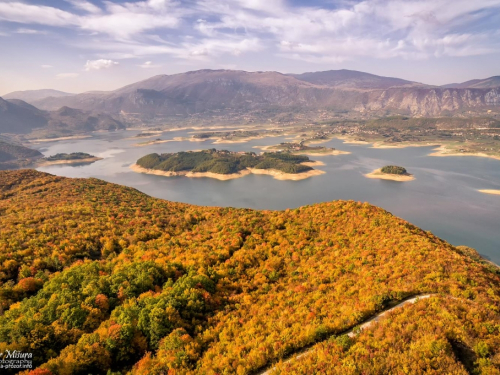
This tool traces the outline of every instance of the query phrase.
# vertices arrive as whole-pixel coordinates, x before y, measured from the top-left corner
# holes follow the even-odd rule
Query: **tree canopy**
[[[401,175],[407,175],[408,173],[406,169],[402,167],[398,166],[388,165],[390,166],[385,166],[381,168],[381,172],[383,173]]]
[[[282,211],[273,211],[195,206],[156,199],[129,188],[94,179],[68,179],[30,170],[0,172],[0,353],[7,349],[33,353],[34,370],[23,374],[249,374],[272,364],[307,346],[317,344],[314,354],[277,367],[280,373],[311,373],[374,374],[396,373],[427,374],[456,373],[499,374],[500,368],[500,279],[498,268],[483,260],[471,249],[457,248],[379,208],[363,203],[348,201],[329,202]],[[350,340],[341,334],[397,301],[423,292],[437,295],[396,311]]]
[[[209,150],[172,153],[162,154],[160,155],[155,153],[144,156],[137,161],[137,165],[149,169],[154,169],[163,171],[180,172],[186,171],[199,172],[209,172],[221,174],[229,174],[236,173],[247,168],[266,169],[275,169],[287,173],[299,173],[308,171],[314,169],[309,166],[300,164],[309,161],[308,156],[294,155],[290,153],[265,153],[262,155],[258,155],[252,152],[237,153],[224,150],[209,149]]]

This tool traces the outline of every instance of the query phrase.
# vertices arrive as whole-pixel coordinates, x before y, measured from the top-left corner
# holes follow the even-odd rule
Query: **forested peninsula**
[[[0,353],[6,350],[33,353],[33,370],[22,375],[95,374],[254,374],[312,345],[312,354],[278,366],[279,373],[384,374],[498,374],[500,370],[500,276],[497,268],[469,248],[456,247],[379,208],[360,202],[337,201],[278,211],[194,206],[152,198],[134,189],[94,179],[70,179],[30,170],[0,171]],[[345,333],[399,301],[424,294],[431,296],[392,311],[377,323],[350,337]],[[19,372],[15,369],[2,369],[6,375]]]
[[[147,155],[139,159],[132,167],[133,171],[168,176],[208,177],[222,179],[238,178],[252,173],[259,174],[269,174],[279,179],[301,179],[324,173],[323,171],[314,170],[309,164],[313,162],[305,155],[296,155],[285,152],[276,152],[264,153],[259,155],[253,152],[235,152],[224,150],[209,149],[209,150],[159,154],[155,153]]]

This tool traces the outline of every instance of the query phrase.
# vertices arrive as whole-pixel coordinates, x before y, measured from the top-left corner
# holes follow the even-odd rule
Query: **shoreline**
[[[301,151],[287,151],[294,155],[300,155],[315,156],[322,157],[320,156],[342,155],[351,154],[351,152],[347,151],[343,151],[335,149],[324,152],[316,152],[312,151],[308,152],[307,150]],[[276,152],[279,150],[275,149],[276,145],[269,145],[267,146],[254,146],[251,148],[259,149],[263,151],[267,151]]]
[[[174,137],[173,139],[161,140],[155,140],[137,143],[136,142],[133,146],[139,147],[146,146],[154,144],[166,143],[173,142],[181,142],[185,141],[194,142],[203,142],[210,139],[210,138],[199,139],[183,137]],[[137,139],[133,137],[134,138],[127,138],[130,139]],[[142,137],[145,138],[149,138],[147,137]],[[157,135],[152,135],[155,136]]]
[[[276,134],[278,135],[265,135],[250,137],[248,137],[236,140],[225,140],[221,138],[216,137],[207,139],[215,139],[215,143],[214,141],[213,144],[225,144],[242,143],[246,143],[250,141],[255,140],[269,138],[283,136],[280,134]]]
[[[351,152],[338,150],[330,150],[332,151],[322,152],[315,152],[301,151],[291,152],[292,154],[297,155],[317,156],[318,157],[335,155],[333,156],[340,155],[344,155],[351,154]]]
[[[406,175],[399,175],[382,173],[380,168],[379,168],[367,174],[364,174],[365,177],[373,179],[380,179],[396,181],[401,182],[405,182],[415,180],[415,178],[412,174]]]
[[[316,139],[308,140],[304,141],[304,145],[313,144],[319,144],[326,143],[332,140],[334,138],[329,138],[325,139]]]
[[[324,166],[325,164],[324,162],[320,161],[310,161],[306,162],[303,162],[299,164],[312,167],[317,166]]]
[[[92,138],[92,135],[78,135],[76,136],[59,137],[55,138],[48,138],[38,139],[28,140],[29,143],[33,143],[48,142],[65,140],[78,139]]]
[[[500,189],[479,189],[478,191],[485,194],[496,195],[500,195]]]
[[[205,177],[212,178],[220,180],[227,180],[239,178],[244,177],[252,172],[245,170],[238,173],[228,174],[220,174],[209,172],[189,172],[191,171],[181,172],[163,171],[145,168],[142,167],[134,163],[130,167],[131,170],[138,173],[150,174],[155,175],[167,177],[186,176],[184,177],[198,178]]]
[[[199,178],[203,177],[212,178],[224,181],[243,177],[252,174],[264,174],[273,176],[276,180],[300,180],[326,173],[326,172],[319,170],[313,170],[296,174],[286,173],[273,169],[262,169],[248,168],[237,173],[229,174],[221,174],[210,172],[180,172],[162,171],[144,168],[134,163],[130,167],[131,170],[137,173],[149,174],[168,177],[183,176],[193,178]]]
[[[371,148],[382,149],[401,149],[411,147],[424,147],[439,146],[439,143],[431,143],[427,142],[423,143],[402,143],[404,142],[398,143],[388,144],[381,141],[372,141],[374,142],[366,141],[361,141],[352,139],[348,137],[339,136],[335,138],[342,140],[343,143],[350,144],[371,145],[370,149]]]
[[[336,137],[339,139],[343,140],[343,143],[358,144],[364,144],[362,145],[372,144],[371,148],[382,149],[401,149],[411,147],[428,147],[435,146],[434,152],[427,155],[428,156],[438,157],[459,156],[471,156],[487,158],[498,160],[500,160],[500,156],[487,154],[482,152],[477,152],[463,153],[457,152],[452,149],[448,148],[446,144],[442,144],[430,142],[420,143],[387,144],[377,141],[372,142],[364,141],[358,141],[350,139],[346,137]]]
[[[157,144],[172,142],[181,142],[185,141],[194,142],[204,142],[210,140],[214,141],[210,144],[216,145],[217,144],[237,144],[246,143],[255,140],[281,136],[281,134],[274,135],[266,135],[251,137],[244,138],[235,140],[225,140],[219,137],[198,138],[188,137],[175,137],[171,139],[163,140],[155,140],[147,142],[137,143],[133,145],[139,147]],[[126,138],[129,139],[137,139],[136,137]],[[149,138],[147,137],[139,137],[142,138]]]
[[[171,140],[154,140],[152,141],[140,143],[137,143],[132,146],[138,147],[141,147],[151,145],[165,143],[173,141]]]
[[[43,161],[35,163],[35,167],[40,167],[53,165],[64,164],[68,164],[89,163],[93,162],[104,159],[99,157],[94,157],[92,158],[79,159],[65,160],[45,161]]]
[[[371,148],[384,149],[400,149],[412,147],[425,147],[440,146],[434,143],[421,143],[423,144],[417,143],[396,144],[394,145],[389,144],[385,144],[378,142],[374,142],[376,143],[373,143]]]
[[[294,174],[289,173],[285,173],[275,169],[260,169],[248,168],[249,171],[254,174],[267,175],[273,176],[276,180],[291,180],[296,181],[306,179],[310,177],[317,176],[327,173],[321,170],[311,170],[307,172],[298,173]]]
[[[189,130],[191,129],[195,131],[189,133],[194,133],[201,130],[209,130],[228,129],[235,129],[239,127],[241,127],[241,125],[227,126],[220,125],[218,126],[205,126],[207,127],[199,126],[191,126],[175,128],[168,128],[163,130],[163,131],[168,132],[184,130]]]
[[[370,142],[366,141],[361,141],[352,139],[351,137],[343,136],[337,136],[333,138],[335,138],[339,139],[343,141],[343,143],[350,144],[364,144],[362,145],[370,144]]]
[[[149,131],[145,133],[151,133],[147,135],[139,135],[144,133],[140,133],[134,136],[129,137],[123,139],[130,140],[136,140],[145,139],[157,136],[163,133],[163,131]]]
[[[432,150],[435,151],[427,156],[431,156],[438,157],[459,156],[473,156],[478,157],[489,158],[497,160],[500,160],[500,156],[486,154],[480,152],[466,153],[452,152],[454,151],[448,152],[446,152],[451,151],[445,147],[447,146],[442,145]]]

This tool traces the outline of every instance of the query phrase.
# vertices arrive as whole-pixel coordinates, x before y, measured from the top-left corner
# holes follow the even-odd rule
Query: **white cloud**
[[[111,60],[101,59],[97,60],[88,60],[85,65],[84,67],[85,71],[97,70],[108,69],[113,67],[119,65],[119,63]]]
[[[0,2],[0,20],[3,20],[27,24],[40,24],[54,26],[68,26],[72,25],[76,26],[78,23],[78,17],[71,13],[52,7],[36,5],[31,5],[18,2]]]
[[[41,65],[41,68],[45,69],[49,69],[54,67],[52,65],[48,65],[44,64],[45,65]]]
[[[71,4],[76,8],[84,11],[90,13],[95,13],[93,14],[101,13],[101,9],[92,3],[87,1],[81,0],[66,0],[67,2]]]
[[[48,32],[37,30],[24,28],[20,28],[16,30],[16,33],[21,34],[32,34],[30,35],[37,34],[45,34]]]
[[[71,4],[80,9],[86,10],[90,14],[79,15],[48,6],[30,5],[19,2],[0,2],[0,20],[29,24],[38,24],[52,26],[68,26],[80,28],[84,30],[107,34],[117,38],[130,38],[145,31],[157,28],[175,28],[179,24],[181,14],[185,13],[180,7],[176,7],[177,3],[164,0],[152,0],[136,2],[128,2],[120,4],[109,1],[105,2],[106,7],[105,11],[86,1],[70,0]]]
[[[57,74],[56,77],[58,79],[62,79],[75,78],[79,76],[79,73],[59,73],[61,74]]]
[[[146,31],[158,28],[175,28],[179,25],[181,16],[184,13],[181,7],[176,7],[177,4],[164,0],[147,0],[149,1],[129,2],[120,4],[108,1],[106,3],[106,13],[81,18],[80,23],[81,28],[107,34],[120,39],[129,39],[135,35],[141,34]]]
[[[189,2],[172,0],[148,0],[121,2],[114,0],[99,2],[102,8],[87,0],[65,0],[74,6],[74,11],[64,11],[51,6],[31,5],[16,1],[0,1],[0,19],[27,25],[40,25],[69,28],[77,31],[78,36],[67,43],[93,52],[100,51],[100,56],[110,60],[87,61],[85,71],[108,68],[116,65],[113,59],[141,57],[145,60],[155,55],[163,54],[185,61],[213,61],[224,56],[239,56],[265,50],[278,56],[311,62],[332,63],[369,57],[383,59],[392,58],[419,59],[444,56],[466,56],[486,54],[500,50],[500,38],[495,27],[481,24],[483,17],[494,15],[500,8],[500,0],[482,0],[473,2],[469,0],[370,0],[359,1],[337,0],[333,8],[321,8],[317,6],[292,6],[288,0],[194,0]],[[34,29],[24,27],[25,33],[34,33]],[[156,65],[144,63],[138,66],[146,68]]]
[[[212,15],[212,21],[200,20],[194,26],[199,32],[208,37],[218,37],[229,32],[248,38],[249,35],[257,35],[259,39],[272,41],[280,56],[312,62],[338,62],[361,57],[389,58],[398,57],[417,59],[435,56],[461,56],[490,53],[500,48],[499,38],[485,38],[476,34],[457,33],[454,29],[470,26],[471,19],[477,21],[479,11],[488,11],[492,14],[500,9],[500,0],[488,0],[473,2],[466,0],[413,0],[409,1],[393,0],[367,0],[353,4],[347,3],[337,9],[322,9],[318,7],[292,7],[284,5],[282,1],[265,0],[234,0],[222,3],[216,0],[201,0],[200,4],[205,12]]]
[[[140,65],[138,65],[142,68],[148,69],[153,68],[157,68],[161,67],[161,65],[153,64],[153,62],[151,61],[147,61]]]

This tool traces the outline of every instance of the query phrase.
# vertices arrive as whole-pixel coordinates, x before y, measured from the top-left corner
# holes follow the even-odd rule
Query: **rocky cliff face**
[[[415,88],[411,89],[392,89],[381,91],[374,91],[367,93],[361,104],[354,107],[355,110],[362,111],[396,111],[412,115],[429,116],[433,116],[463,111],[492,108],[496,107],[500,110],[500,89],[449,89],[433,88],[429,89],[423,88]]]

